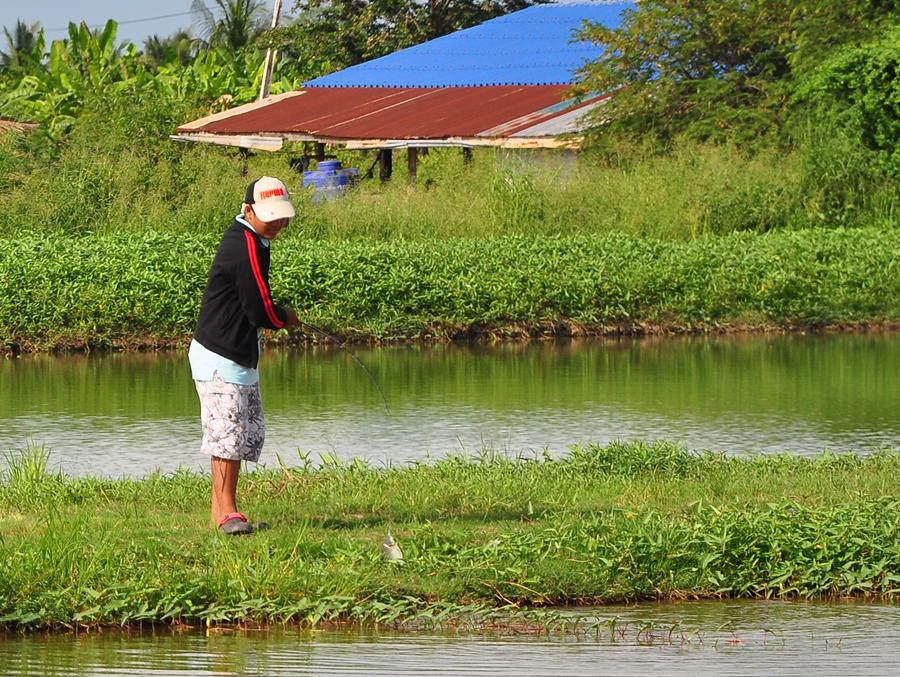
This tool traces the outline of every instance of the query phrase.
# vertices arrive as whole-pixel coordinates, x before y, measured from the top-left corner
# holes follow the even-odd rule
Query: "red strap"
[[[256,252],[256,241],[253,235],[248,231],[244,231],[252,271],[263,303],[264,308],[270,322],[276,329],[280,329],[284,327],[284,323],[280,320],[275,312],[273,302],[269,290],[265,281],[262,276]]]
[[[218,523],[217,526],[221,526],[225,523],[233,519],[238,519],[242,522],[246,522],[249,520],[242,513],[238,512],[227,513]]]

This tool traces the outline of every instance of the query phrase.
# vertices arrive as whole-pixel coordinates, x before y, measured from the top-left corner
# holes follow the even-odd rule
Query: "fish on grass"
[[[382,553],[383,559],[389,562],[404,563],[403,554],[399,546],[390,532],[388,532],[382,544]]]

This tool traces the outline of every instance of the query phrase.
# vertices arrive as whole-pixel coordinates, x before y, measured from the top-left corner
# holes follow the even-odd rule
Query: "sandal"
[[[226,535],[242,535],[251,533],[255,530],[253,526],[242,513],[234,512],[225,515],[218,523],[218,528],[220,532]]]

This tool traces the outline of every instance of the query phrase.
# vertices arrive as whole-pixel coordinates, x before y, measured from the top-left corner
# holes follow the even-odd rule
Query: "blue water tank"
[[[318,163],[316,170],[303,171],[303,188],[313,188],[312,202],[317,203],[333,199],[343,194],[347,187],[357,181],[359,176],[359,168],[343,168],[341,162],[337,160],[323,160]]]

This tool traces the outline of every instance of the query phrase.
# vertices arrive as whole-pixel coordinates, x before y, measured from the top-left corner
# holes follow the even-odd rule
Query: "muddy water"
[[[897,675],[900,657],[900,608],[882,605],[731,602],[705,602],[578,610],[568,612],[592,619],[616,619],[615,632],[609,623],[598,633],[563,636],[492,634],[456,635],[447,633],[419,634],[332,632],[308,632],[285,628],[260,631],[219,632],[208,636],[192,630],[177,633],[167,630],[70,636],[35,636],[0,640],[0,670],[6,675],[443,675],[711,675]]]
[[[602,341],[486,346],[456,345],[356,349],[385,394],[388,410],[366,372],[339,350],[270,351],[262,361],[262,389],[269,429],[262,464],[274,465],[276,453],[288,464],[298,462],[298,451],[396,463],[487,447],[515,453],[564,452],[571,443],[636,438],[682,440],[689,448],[747,452],[813,454],[825,449],[864,452],[880,446],[900,447],[900,334]],[[0,451],[15,450],[31,442],[50,448],[52,464],[69,474],[142,475],[155,469],[200,468],[198,404],[184,354],[43,357],[0,360]]]

